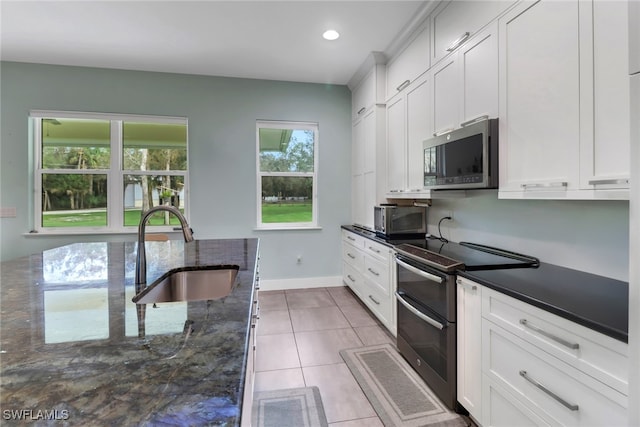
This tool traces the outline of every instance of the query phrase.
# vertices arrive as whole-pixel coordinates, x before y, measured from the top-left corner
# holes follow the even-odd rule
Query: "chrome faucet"
[[[184,237],[185,242],[190,242],[194,240],[193,238],[192,231],[182,213],[175,207],[167,205],[160,205],[151,208],[145,212],[140,221],[138,229],[138,244],[136,262],[135,281],[135,285],[146,284],[146,262],[145,239],[145,230],[147,221],[152,214],[159,211],[167,211],[174,214],[179,219]]]

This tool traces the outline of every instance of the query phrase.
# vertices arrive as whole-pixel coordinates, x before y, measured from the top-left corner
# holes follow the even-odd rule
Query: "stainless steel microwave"
[[[427,222],[426,221],[426,208],[414,206],[399,206],[392,204],[387,205],[374,206],[374,226],[376,234],[386,238],[401,237],[411,238],[418,237],[424,237],[426,233]]]
[[[489,119],[484,117],[480,120],[474,121],[448,133],[438,135],[433,138],[423,142],[424,156],[424,188],[431,190],[447,189],[449,190],[498,188],[498,119]]]

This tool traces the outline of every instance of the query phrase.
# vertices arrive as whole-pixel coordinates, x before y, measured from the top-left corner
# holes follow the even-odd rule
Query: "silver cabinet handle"
[[[464,122],[459,126],[463,127],[485,120],[486,120],[490,117],[487,115],[483,115]]]
[[[469,290],[476,291],[477,289],[477,285],[470,285],[463,282],[461,281],[463,280],[458,279],[457,282],[457,284],[461,285],[464,288],[471,289]]]
[[[556,336],[538,327],[532,325],[525,319],[519,319],[519,323],[528,328],[538,333],[559,343],[569,348],[574,350],[579,349],[579,343],[572,343],[562,338]]]
[[[375,304],[380,305],[380,302],[378,301],[374,298],[373,297],[372,295],[368,295],[368,296]]]
[[[348,239],[352,241],[355,241],[356,239],[350,236],[347,236],[347,240]]]
[[[453,51],[469,38],[470,34],[470,32],[466,32],[462,35],[456,40],[446,49],[449,53]]]
[[[355,283],[355,279],[350,275],[347,275],[347,278],[351,281]]]
[[[407,79],[396,88],[398,90],[396,91],[401,91],[405,88],[410,84],[410,80],[408,79]]]
[[[529,376],[525,370],[520,370],[519,373],[523,378],[547,394],[553,398],[567,408],[572,411],[577,411],[580,407],[576,404],[572,404],[563,399],[543,385]]]
[[[453,128],[449,128],[438,132],[433,133],[433,136],[436,137],[444,135],[453,131],[455,129]]]
[[[381,251],[371,246],[367,247],[372,251],[379,254],[380,252],[381,254]]]
[[[380,274],[374,270],[370,268],[367,268],[367,270],[376,276],[379,276]]]
[[[406,302],[403,297],[400,293],[396,291],[395,294],[397,301],[400,303],[413,314],[432,326],[440,330],[444,328],[443,324],[425,315]]]
[[[352,259],[355,259],[356,257],[350,253],[346,253],[348,254],[346,255]]]
[[[589,180],[588,183],[590,185],[606,185],[615,184],[620,185],[629,184],[629,179],[604,179],[602,180]]]
[[[396,263],[406,269],[420,276],[433,281],[437,282],[441,284],[445,281],[443,278],[429,273],[418,269],[396,258]]]
[[[366,112],[366,108],[364,107],[362,107],[359,111],[358,109],[357,115],[361,115],[365,110]]]
[[[521,184],[521,188],[525,189],[523,190],[538,188],[557,188],[566,189],[568,185],[568,183],[566,182],[556,182],[552,183],[529,183]]]

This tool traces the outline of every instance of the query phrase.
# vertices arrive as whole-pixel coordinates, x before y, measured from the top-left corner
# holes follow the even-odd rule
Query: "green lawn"
[[[306,203],[284,204],[276,203],[262,203],[262,223],[280,223],[303,222],[312,222],[312,203]]]
[[[45,213],[43,216],[43,227],[93,227],[106,226],[106,211],[101,211],[97,210],[88,212],[67,212],[59,214],[51,213]],[[136,226],[139,224],[141,209],[125,210],[125,226]],[[164,225],[164,213],[156,213],[150,219],[148,224],[153,225]],[[172,215],[170,215],[170,225],[179,225],[179,220]]]

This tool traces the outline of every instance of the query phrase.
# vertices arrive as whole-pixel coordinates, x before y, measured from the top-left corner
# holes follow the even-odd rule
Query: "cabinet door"
[[[424,167],[423,140],[430,138],[433,132],[432,117],[430,109],[430,83],[427,74],[419,80],[407,91],[406,98],[407,134],[407,186],[410,191],[418,191],[423,189],[424,185]]]
[[[428,25],[415,36],[402,52],[401,52],[387,65],[386,96],[387,100],[399,92],[422,74],[428,70],[430,64],[429,43],[430,37]]]
[[[432,36],[432,64],[436,63],[454,50],[477,31],[486,25],[515,2],[513,0],[503,1],[464,1],[456,0],[449,2],[444,2],[431,14]]]
[[[406,132],[405,125],[405,99],[401,94],[387,105],[387,192],[394,192],[402,191],[406,188],[405,181],[406,168],[405,139]]]
[[[353,224],[359,225],[366,226],[365,222],[367,221],[365,214],[364,205],[364,174],[361,173],[356,175],[352,175],[352,220]]]
[[[432,77],[433,83],[433,127],[435,133],[440,133],[452,130],[458,127],[460,122],[459,117],[458,104],[460,91],[458,63],[456,55],[453,55],[434,68]]]
[[[352,131],[352,161],[351,170],[352,174],[360,174],[364,172],[364,156],[363,156],[365,137],[365,130],[364,132],[365,123],[363,119],[357,121],[353,124]]]
[[[500,44],[500,191],[518,191],[542,188],[552,188],[556,190],[575,189],[579,187],[579,174],[578,165],[580,133],[580,73],[579,14],[577,0],[560,2],[543,0],[532,4],[528,2],[518,5],[499,20]]]
[[[628,74],[628,49],[629,43],[628,32],[628,8],[626,2],[618,1],[603,2],[594,0],[593,5],[593,107],[593,136],[585,139],[581,151],[581,188],[594,189],[627,188],[630,168],[630,84]]]
[[[629,74],[633,74],[640,73],[640,2],[636,1],[628,1],[628,7],[629,19],[628,23],[629,35]]]
[[[362,167],[362,171],[366,173],[375,171],[376,169],[376,121],[376,112],[374,108],[363,117],[360,135],[361,141],[360,147],[362,151],[360,153],[363,162]]]
[[[377,203],[376,196],[376,176],[377,172],[372,171],[364,173],[363,180],[364,191],[361,215],[362,219],[362,225],[372,230],[374,229],[374,207]]]
[[[461,48],[458,55],[460,65],[461,81],[460,121],[465,122],[486,115],[492,118],[498,117],[498,35],[497,21],[484,30],[480,32]]]
[[[457,320],[456,324],[457,330],[457,401],[464,406],[475,420],[482,422],[482,390],[481,363],[482,307],[481,286],[463,278],[457,278]]]
[[[363,115],[365,111],[375,103],[376,95],[376,71],[374,67],[363,79],[354,90],[352,94],[352,120],[356,120]]]

